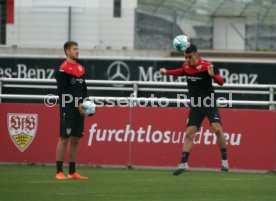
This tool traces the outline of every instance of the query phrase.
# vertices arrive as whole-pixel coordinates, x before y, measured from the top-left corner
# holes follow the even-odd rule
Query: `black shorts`
[[[64,108],[60,107],[60,137],[63,138],[67,138],[71,136],[77,137],[79,138],[83,137],[84,131],[84,118],[79,112],[77,107],[71,106],[70,107],[66,107]]]
[[[202,122],[207,115],[207,119],[208,118],[210,124],[213,123],[217,122],[221,124],[221,120],[218,108],[216,107],[191,107],[189,114],[189,116],[187,122],[187,127],[190,126],[197,126],[198,129],[200,127]]]

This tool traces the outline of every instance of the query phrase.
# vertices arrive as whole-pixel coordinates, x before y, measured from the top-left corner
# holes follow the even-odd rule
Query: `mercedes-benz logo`
[[[128,81],[130,78],[130,70],[128,66],[125,62],[119,61],[115,61],[108,67],[107,74],[109,80],[119,80]]]

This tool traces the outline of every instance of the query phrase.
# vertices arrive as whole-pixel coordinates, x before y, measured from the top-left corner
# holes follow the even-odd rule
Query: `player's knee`
[[[70,140],[70,144],[77,145],[78,145],[79,141],[79,138],[75,137],[71,137]]]
[[[216,135],[221,135],[219,134],[223,133],[221,125],[219,123],[215,123],[211,125],[213,126],[212,127]]]
[[[186,129],[186,133],[185,138],[187,140],[193,140],[194,137],[196,133],[197,129],[193,127],[189,127]]]
[[[69,138],[60,138],[59,143],[65,145],[67,145],[69,141]]]

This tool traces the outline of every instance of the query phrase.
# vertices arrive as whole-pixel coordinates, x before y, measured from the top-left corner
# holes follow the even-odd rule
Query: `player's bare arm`
[[[81,102],[78,106],[79,113],[84,117],[86,117],[86,116],[83,110],[83,104]]]
[[[207,69],[210,76],[213,77],[214,75],[214,71],[212,63],[211,65],[209,65]]]
[[[167,71],[165,68],[161,68],[160,70],[160,74],[165,75],[166,75]]]

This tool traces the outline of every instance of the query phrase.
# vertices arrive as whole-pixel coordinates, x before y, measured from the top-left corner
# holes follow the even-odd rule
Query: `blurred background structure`
[[[275,50],[276,46],[276,1],[274,0],[139,0],[138,7],[139,14],[143,16],[147,15],[147,22],[151,16],[170,23],[171,27],[170,33],[172,37],[182,32],[190,36],[193,42],[197,44],[202,49],[211,49],[256,50]],[[169,27],[162,26],[164,30],[169,29]],[[139,37],[144,34],[138,34]],[[140,22],[137,27],[141,26]]]
[[[270,0],[103,0],[57,0],[0,0],[0,43],[6,47],[54,48],[60,48],[65,40],[78,40],[82,48],[94,50],[172,50],[171,40],[178,34],[187,34],[200,49],[217,50],[257,50],[274,51],[276,47],[276,0]]]

